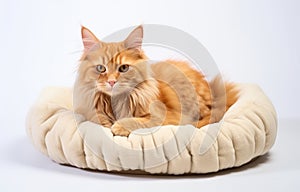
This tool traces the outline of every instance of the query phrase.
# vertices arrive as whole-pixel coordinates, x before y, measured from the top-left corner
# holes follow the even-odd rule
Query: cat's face
[[[143,82],[147,78],[148,74],[147,64],[144,57],[138,51],[134,50],[126,50],[116,54],[110,61],[106,62],[102,62],[98,59],[96,63],[94,59],[94,68],[96,76],[95,81],[96,86],[98,91],[100,91],[109,95],[122,93],[125,92],[129,92],[133,89],[137,87],[139,83]]]
[[[108,43],[100,42],[90,31],[83,27],[82,35],[85,48],[85,52],[81,60],[82,60],[79,69],[79,76],[87,83],[94,84],[96,91],[99,91],[109,95],[127,92],[135,88],[149,77],[150,73],[149,67],[146,61],[146,57],[141,50],[142,34],[142,28],[138,27],[129,35],[125,41],[114,43]]]

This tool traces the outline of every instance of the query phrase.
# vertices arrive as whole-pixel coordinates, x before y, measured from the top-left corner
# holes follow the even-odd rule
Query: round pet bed
[[[142,129],[132,132],[128,137],[114,136],[109,129],[85,120],[82,115],[72,113],[72,89],[68,88],[50,87],[43,91],[27,116],[27,132],[35,147],[56,162],[62,164],[66,164],[81,168],[109,171],[132,171],[156,174],[169,174],[204,173],[215,172],[223,169],[240,166],[248,162],[252,159],[267,153],[275,142],[277,130],[277,118],[275,110],[269,99],[257,85],[247,84],[238,84],[240,92],[238,100],[225,114],[220,122],[208,125],[200,129],[195,128],[189,125],[183,126],[165,126],[148,129]]]

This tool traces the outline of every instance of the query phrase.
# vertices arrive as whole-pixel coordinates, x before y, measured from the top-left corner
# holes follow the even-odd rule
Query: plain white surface
[[[0,191],[53,191],[63,188],[75,191],[97,191],[101,190],[112,191],[130,191],[170,189],[174,191],[190,190],[199,191],[231,191],[235,190],[252,191],[261,189],[267,191],[297,191],[300,186],[298,181],[300,156],[297,147],[300,143],[298,137],[300,120],[300,92],[298,88],[300,65],[300,16],[299,12],[300,2],[296,0],[228,1],[196,1],[162,0],[142,1],[134,0],[102,1],[58,1],[18,0],[0,1],[0,44],[1,62],[0,78],[1,95],[0,104],[1,126],[3,131],[0,135]],[[85,171],[55,164],[35,150],[25,136],[25,117],[29,108],[43,87],[50,85],[71,86],[74,82],[76,67],[82,48],[80,36],[80,24],[85,25],[93,30],[100,38],[125,27],[141,24],[150,23],[169,25],[183,30],[197,38],[209,51],[223,73],[231,80],[241,82],[250,82],[259,84],[274,103],[280,119],[289,119],[280,122],[277,142],[270,154],[242,168],[205,176],[177,177],[147,177],[109,174]]]

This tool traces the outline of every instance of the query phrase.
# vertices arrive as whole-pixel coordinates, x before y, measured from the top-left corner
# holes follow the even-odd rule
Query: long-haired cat
[[[89,120],[100,124],[111,129],[114,135],[127,136],[135,129],[144,128],[149,128],[155,126],[173,124],[171,125],[191,124],[199,128],[205,125],[219,121],[227,109],[237,100],[237,93],[233,84],[223,84],[220,78],[216,78],[213,82],[208,83],[203,74],[190,66],[187,62],[171,60],[163,61],[150,64],[149,60],[141,49],[143,36],[143,26],[137,26],[124,41],[120,42],[107,43],[99,40],[91,31],[83,26],[81,31],[84,48],[84,52],[80,60],[77,79],[74,88],[74,108],[75,112],[82,114]]]

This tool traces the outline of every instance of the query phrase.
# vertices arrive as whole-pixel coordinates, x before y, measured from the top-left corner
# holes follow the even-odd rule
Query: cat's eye
[[[104,73],[106,70],[105,66],[101,65],[97,65],[96,68],[97,71],[101,73]]]
[[[121,65],[118,69],[119,72],[123,73],[128,71],[129,69],[129,65],[125,64],[123,65]]]

